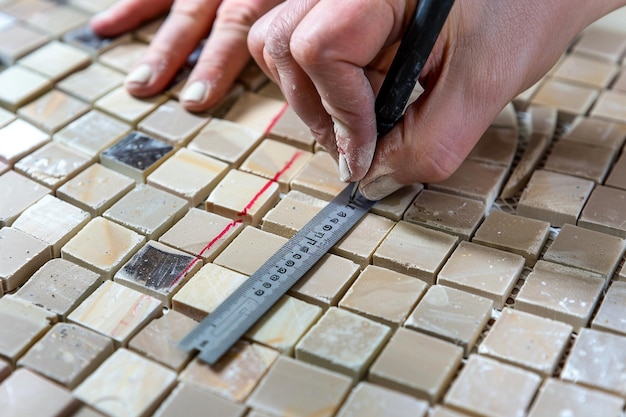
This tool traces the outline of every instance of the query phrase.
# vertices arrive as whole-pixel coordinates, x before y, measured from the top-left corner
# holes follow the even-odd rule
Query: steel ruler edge
[[[199,350],[199,359],[213,365],[301,278],[362,218],[376,202],[368,200],[359,193],[351,199],[352,187],[348,186],[331,201],[300,230],[291,238],[254,273],[191,331],[179,344],[180,348],[186,351]]]

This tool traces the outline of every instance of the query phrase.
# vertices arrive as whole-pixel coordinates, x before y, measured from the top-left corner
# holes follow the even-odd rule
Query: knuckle
[[[306,35],[302,34],[294,34],[290,41],[290,49],[293,53],[293,56],[295,60],[304,66],[315,66],[324,64],[327,60],[327,58],[330,47],[321,41],[320,37],[316,36],[313,34]]]

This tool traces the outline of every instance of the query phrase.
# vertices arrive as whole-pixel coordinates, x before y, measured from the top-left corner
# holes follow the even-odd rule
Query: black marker
[[[393,128],[404,113],[405,108],[421,73],[454,3],[454,0],[419,0],[414,15],[405,33],[375,101],[375,110],[377,129],[377,135],[379,139],[388,133]],[[351,200],[355,198],[360,183],[356,181],[351,196]]]

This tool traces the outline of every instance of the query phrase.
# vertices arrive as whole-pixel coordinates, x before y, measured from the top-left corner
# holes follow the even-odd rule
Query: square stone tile
[[[89,111],[89,105],[83,102],[58,90],[52,90],[33,101],[27,105],[22,107],[18,111],[18,115],[39,128],[51,134],[59,130],[72,121]]]
[[[338,167],[337,162],[326,152],[318,150],[305,166],[292,181],[290,185],[291,189],[299,191],[324,200],[329,201],[335,197],[346,187],[346,183],[339,180]]]
[[[8,292],[13,290],[24,283],[32,274],[51,258],[51,251],[49,245],[42,241],[26,233],[11,227],[4,227],[0,229],[0,283],[4,292]]]
[[[598,98],[593,108],[590,113],[590,116],[626,124],[626,93],[608,90],[602,92]]]
[[[14,171],[10,170],[0,176],[0,187],[7,195],[11,195],[11,199],[0,199],[0,226],[10,226],[17,217],[26,209],[44,196],[51,193],[50,189]]]
[[[43,32],[55,37],[60,37],[67,31],[74,29],[87,23],[89,19],[89,15],[82,11],[62,4],[58,4],[44,10],[37,12],[29,16],[26,20],[28,24]]]
[[[185,146],[209,121],[211,116],[188,112],[176,100],[168,100],[157,108],[138,124],[138,129],[152,136],[177,146]]]
[[[327,201],[320,199],[298,191],[292,190],[283,196],[278,202],[262,219],[261,228],[263,230],[283,237],[290,238],[294,235],[324,207],[327,205]]]
[[[514,157],[517,150],[518,140],[518,133],[515,129],[496,127],[491,126],[485,131],[468,156],[467,159],[475,161],[505,166],[507,168],[511,166]]]
[[[379,201],[369,210],[371,212],[390,219],[394,221],[400,221],[407,210],[415,198],[424,188],[423,184],[418,183],[412,185],[406,186],[400,189]]]
[[[544,169],[565,174],[592,180],[597,183],[602,183],[607,175],[616,155],[615,151],[609,148],[592,146],[580,143],[559,141],[554,146],[544,165]]]
[[[31,124],[20,119],[17,119],[0,129],[0,160],[11,165],[41,146],[50,141],[50,137],[47,133],[42,131]],[[19,137],[19,141],[14,140]]]
[[[292,107],[288,107],[273,125],[269,132],[269,136],[285,143],[307,151],[313,151],[315,140],[309,128],[297,115],[293,110]],[[279,99],[284,101],[284,97],[274,97]],[[262,95],[260,90],[258,93]]]
[[[428,409],[428,404],[424,401],[416,399],[411,396],[395,391],[367,382],[360,382],[352,391],[336,417],[349,417],[357,415],[361,417],[377,417],[383,415],[387,417],[400,417],[405,416],[424,417]]]
[[[593,58],[613,62],[618,62],[626,49],[626,36],[620,32],[598,26],[589,28],[585,31],[573,47],[572,51],[577,53],[586,55]]]
[[[94,63],[89,66],[68,76],[56,84],[57,88],[67,93],[91,104],[117,87],[123,84],[124,74],[98,63]]]
[[[612,281],[590,326],[595,329],[626,335],[626,282],[622,281]]]
[[[566,131],[560,139],[560,141],[571,141],[596,146],[606,147],[618,151],[622,146],[626,137],[626,126],[617,122],[613,122],[596,118],[586,117],[578,117],[572,124],[569,130]]]
[[[577,224],[582,227],[626,239],[626,191],[604,186],[598,185],[592,192],[586,205],[582,212]]]
[[[49,9],[51,9],[54,5],[49,2],[42,0],[28,0],[26,1],[16,2],[12,4],[9,4],[3,7],[3,11],[21,20],[26,20],[36,13],[45,12]]]
[[[43,45],[50,40],[50,36],[43,33],[33,28],[17,23],[19,24],[13,24],[0,28],[0,63],[4,64],[7,66],[13,65],[18,59],[39,47]]]
[[[18,64],[39,73],[53,81],[57,81],[72,73],[89,65],[91,61],[89,54],[77,48],[58,41],[52,41],[30,53],[19,60]]]
[[[533,96],[532,103],[557,108],[566,117],[573,118],[578,115],[582,115],[587,113],[599,95],[598,89],[594,87],[584,86],[567,81],[551,78],[544,81]]]
[[[133,126],[137,126],[138,122],[159,107],[162,104],[167,101],[167,96],[160,94],[146,98],[138,98],[131,95],[123,85],[116,88],[99,99],[94,104],[95,108],[121,120]]]
[[[16,115],[14,113],[4,109],[0,107],[0,128],[5,126],[16,119]]]
[[[224,117],[224,119],[264,132],[272,125],[273,120],[283,114],[286,108],[285,102],[265,97],[255,93],[249,92],[244,92],[240,98]]]
[[[609,175],[606,180],[605,185],[612,187],[621,189],[626,191],[626,152],[619,157],[619,158],[613,166]]]
[[[177,417],[183,415],[190,417],[201,417],[206,415],[207,410],[211,410],[211,413],[223,417],[243,417],[247,409],[242,405],[225,399],[206,390],[191,384],[179,383],[169,396],[163,401],[155,413],[153,417]]]
[[[372,263],[372,256],[381,243],[396,223],[390,219],[370,213],[368,213],[349,231],[339,241],[331,250],[331,252],[338,255],[351,260],[358,264],[363,268]]]
[[[577,83],[584,84],[599,88],[607,88],[609,84],[613,79],[617,73],[619,68],[615,63],[594,59],[581,54],[570,54],[565,56],[554,73],[555,78]]]
[[[136,63],[144,54],[148,48],[147,44],[143,42],[133,41],[120,44],[109,50],[104,52],[98,57],[98,61],[120,72],[127,73],[134,67]]]

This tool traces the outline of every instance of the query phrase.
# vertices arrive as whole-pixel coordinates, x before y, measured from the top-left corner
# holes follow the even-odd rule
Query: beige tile
[[[31,348],[18,362],[18,366],[28,368],[70,389],[74,388],[100,365],[104,359],[113,353],[114,349],[111,339],[74,324],[58,323],[37,342]]]
[[[247,276],[220,266],[213,264],[206,264],[176,293],[172,299],[172,308],[177,311],[190,317],[195,320],[200,321],[210,313],[246,280]]]
[[[246,275],[251,275],[257,270],[281,247],[286,243],[287,239],[263,231],[250,226],[247,226],[237,235],[233,241],[213,262],[216,264]]]
[[[92,165],[67,182],[57,189],[57,196],[62,199],[86,211],[93,217],[100,215],[126,193],[133,189],[136,183],[132,179],[96,163]]]
[[[425,292],[427,285],[422,281],[400,273],[375,266],[369,265],[363,271],[339,303],[339,307],[356,313],[390,326],[398,326],[403,322]]]
[[[561,373],[561,379],[574,382],[578,384],[610,392],[623,397],[626,393],[626,370],[624,366],[626,351],[626,337],[586,328],[581,330]]]
[[[281,141],[285,143],[307,151],[313,151],[315,140],[308,126],[297,116],[292,107],[288,107],[271,128],[269,132],[270,137]],[[284,98],[277,96],[276,98],[284,101]],[[264,95],[268,97],[272,96]]]
[[[621,58],[626,48],[626,36],[621,32],[599,27],[591,27],[584,31],[580,38],[573,48],[573,52],[590,56],[590,57],[607,61],[616,62]]]
[[[89,19],[89,15],[79,10],[62,4],[59,4],[42,11],[37,12],[28,17],[27,23],[39,30],[55,37],[59,37],[68,31],[76,28],[87,23]]]
[[[351,260],[364,267],[371,263],[373,254],[392,228],[395,226],[395,222],[384,217],[368,213],[331,249],[333,253]]]
[[[610,285],[594,318],[591,324],[592,329],[601,330],[626,335],[626,282],[620,281],[614,281]]]
[[[435,277],[454,248],[457,242],[457,237],[402,221],[401,220],[391,231],[383,241],[373,256],[373,264],[385,268],[416,277],[430,284],[435,283]]]
[[[58,90],[52,90],[18,110],[18,115],[22,118],[43,130],[51,134],[59,130],[88,111],[89,111],[89,105]]]
[[[57,88],[65,92],[91,104],[117,87],[122,85],[124,75],[121,73],[98,63],[94,63],[89,66],[68,76],[56,84]]]
[[[337,195],[345,188],[347,184],[339,180],[337,164],[329,154],[320,150],[309,160],[307,164],[293,180],[290,185],[292,190],[297,190],[315,197],[329,201]]]
[[[176,222],[182,218],[189,208],[189,203],[181,198],[167,192],[148,185],[138,184],[135,188],[124,196],[103,213],[103,217],[116,222],[136,232],[144,235],[149,239],[157,239]]]
[[[177,146],[185,146],[209,121],[211,116],[188,112],[176,100],[168,100],[157,108],[138,124],[138,129],[152,136]]]
[[[530,117],[531,129],[532,133],[549,136],[551,138],[555,133],[558,123],[558,110],[552,107],[540,105],[536,105],[532,104],[527,110]]]
[[[221,161],[186,148],[182,148],[169,158],[147,177],[148,184],[172,193],[186,200],[194,207],[202,203],[227,172],[228,165]]]
[[[396,332],[370,369],[368,379],[370,381],[398,391],[403,392],[434,404],[440,400],[460,366],[462,357],[462,348],[426,335],[403,328],[399,328]]]
[[[510,167],[516,152],[518,143],[518,135],[517,131],[509,128],[489,127],[476,144],[466,159],[482,162]]]
[[[98,273],[105,279],[110,279],[113,275],[132,255],[144,243],[145,238],[141,235],[102,217],[97,217],[92,220],[69,241],[61,250],[62,257]]]
[[[494,308],[501,309],[504,305],[520,275],[524,264],[524,258],[519,255],[480,245],[462,241],[437,276],[437,283],[470,292],[494,300]]]
[[[137,333],[140,329],[153,318],[161,314],[162,305],[160,301],[152,297],[139,292],[112,281],[105,281],[74,310],[68,317],[68,321],[79,324],[111,338],[117,343],[125,346],[133,335]]]
[[[188,148],[221,160],[228,163],[233,167],[238,167],[261,140],[264,132],[225,120],[219,119],[212,119],[207,125],[202,128],[189,144]]]
[[[538,395],[529,411],[528,417],[551,417],[559,415],[600,415],[608,417],[619,417],[624,406],[624,399],[617,396],[604,393],[573,384],[550,378],[544,382],[539,391]]]
[[[477,340],[491,316],[493,307],[493,300],[452,288],[440,285],[432,285],[403,324],[408,328],[416,330],[452,343],[463,348],[465,357],[469,356]]]
[[[91,61],[89,54],[77,48],[58,41],[52,41],[18,60],[18,64],[33,71],[37,72],[49,79],[57,81],[76,71],[89,65]]]
[[[211,366],[196,358],[182,371],[179,377],[181,382],[198,386],[229,400],[239,402],[245,401],[271,366],[279,356],[277,352],[264,346],[243,341],[239,341],[229,350],[225,354],[215,365]]]
[[[243,224],[234,222],[227,218],[195,208],[190,208],[184,217],[162,235],[158,241],[179,249],[196,256],[200,257],[206,262],[211,262],[234,238],[243,228]]]
[[[3,7],[3,11],[21,20],[27,20],[33,15],[37,13],[46,12],[54,6],[49,2],[41,0],[28,0],[26,1],[16,2],[12,4],[7,5]]]
[[[123,43],[103,53],[98,57],[98,61],[116,70],[127,74],[130,70],[144,54],[149,46],[146,43],[134,41]]]
[[[18,59],[39,47],[44,45],[51,37],[39,31],[21,24],[13,24],[0,29],[0,62],[8,66],[14,64]]]
[[[52,417],[70,414],[79,407],[79,402],[72,397],[71,393],[36,373],[26,369],[20,369],[15,372],[0,385],[0,407],[6,416],[29,416]],[[35,395],[36,401],[32,401]]]
[[[347,375],[357,381],[363,377],[391,334],[391,329],[387,326],[381,324],[342,309],[331,307],[297,344],[295,354],[297,359]]]
[[[10,170],[0,176],[0,187],[6,194],[11,196],[11,198],[4,198],[0,200],[0,226],[10,226],[13,222],[23,211],[43,197],[51,192],[50,188],[45,187],[14,171]]]
[[[432,414],[429,415],[429,417],[467,417],[467,415],[459,412],[455,410],[454,411],[448,408],[440,406],[441,405],[436,405],[433,409]]]
[[[514,300],[516,309],[544,317],[564,322],[573,326],[575,333],[588,324],[605,284],[604,280],[600,275],[578,269],[543,261],[538,261],[533,270],[525,280],[524,284]]]
[[[209,195],[206,201],[206,209],[213,213],[256,226],[271,207],[279,200],[279,187],[276,182],[248,173],[236,170],[230,170]]]
[[[603,183],[616,156],[616,152],[612,149],[594,146],[573,142],[558,141],[553,147],[544,165],[544,169],[591,180],[597,183]]]
[[[517,131],[518,129],[518,122],[515,107],[512,103],[508,103],[500,112],[497,116],[492,122],[491,127],[501,128],[505,128]]]
[[[621,238],[571,225],[565,225],[543,257],[547,261],[551,261],[556,263],[575,267],[602,275],[605,279],[609,280],[616,269],[624,253],[626,246],[626,241]]]
[[[397,222],[397,221],[401,220],[404,214],[415,198],[424,188],[423,184],[418,183],[412,185],[406,186],[377,202],[370,210],[373,213],[390,219]]]
[[[403,220],[429,228],[455,235],[464,240],[469,240],[483,219],[487,208],[483,202],[469,198],[441,192],[429,190],[424,190],[417,195],[404,214]]]
[[[622,154],[616,163],[614,164],[610,173],[606,180],[605,185],[612,187],[621,189],[626,191],[626,154]]]
[[[153,417],[177,417],[183,415],[189,417],[200,417],[205,415],[209,409],[211,414],[222,417],[243,417],[246,412],[246,407],[225,399],[206,390],[191,384],[180,383],[172,392],[161,404],[155,413]]]
[[[589,114],[593,117],[596,117],[620,123],[626,123],[626,93],[615,91],[603,91],[600,95],[594,107]]]
[[[59,319],[65,320],[68,314],[90,294],[94,291],[102,281],[101,277],[94,272],[79,266],[64,259],[56,258],[47,262],[33,274],[23,286],[15,293],[15,297],[22,299],[56,314]]]
[[[324,207],[327,205],[327,201],[320,199],[298,191],[292,190],[282,197],[278,203],[263,217],[261,226],[262,230],[284,237],[290,238],[294,235]]]
[[[566,224],[575,224],[582,209],[594,186],[594,182],[568,175],[541,170],[537,170],[532,175],[529,182],[520,199],[518,206],[518,214],[528,217],[549,222],[555,227],[561,227]]]
[[[282,143],[272,139],[264,139],[252,152],[240,166],[240,170],[254,174],[277,182],[281,192],[285,193],[289,191],[289,184],[298,173],[312,157],[312,153],[297,148],[293,146]]]
[[[48,244],[51,249],[53,257],[59,257],[62,246],[66,243],[84,226],[88,223],[91,217],[88,213],[70,204],[50,195],[46,195],[23,212],[13,223],[12,227],[22,231]]]
[[[52,87],[51,81],[43,76],[28,69],[18,66],[13,66],[0,73],[0,106],[5,108],[14,112],[21,106],[47,91]]]
[[[86,51],[93,56],[99,55],[123,43],[129,42],[132,36],[130,33],[125,33],[115,37],[110,37],[104,38],[97,35],[92,31],[89,25],[85,25],[64,33],[62,39],[64,42],[77,47]],[[109,1],[109,5],[113,4]]]
[[[594,146],[600,146],[609,148],[615,150],[619,150],[622,146],[626,138],[626,126],[617,122],[613,122],[596,118],[584,117],[580,117],[574,121],[570,129],[566,131],[560,139],[560,141],[570,141],[582,143]]]
[[[554,73],[555,79],[561,79],[572,82],[588,85],[599,88],[607,88],[609,84],[613,79],[617,73],[619,68],[615,63],[594,59],[581,54],[568,54],[562,61]]]
[[[524,415],[540,385],[541,379],[538,375],[506,364],[502,364],[495,360],[472,354],[458,377],[452,385],[446,396],[444,401],[446,405],[474,415],[494,417],[514,417]],[[486,384],[485,381],[506,381],[506,383]]]
[[[336,306],[338,302],[355,279],[359,270],[359,265],[350,260],[331,254],[325,254],[290,290],[290,294],[294,295],[307,301],[325,308],[329,306]]]
[[[49,312],[24,300],[18,299],[10,295],[5,295],[0,300],[0,320],[3,324],[1,332],[0,345],[0,357],[7,359],[14,367],[16,362],[54,323],[56,316]]]
[[[626,217],[623,216],[626,211],[626,191],[598,185],[592,192],[589,199],[582,212],[577,224],[582,227],[622,238],[626,238]]]
[[[580,85],[573,83],[551,78],[545,81],[534,95],[532,99],[533,104],[543,105],[557,108],[562,114],[560,117],[572,118],[577,116],[586,114],[597,98],[599,93],[598,88]]]
[[[248,400],[247,404],[257,410],[273,415],[281,415],[290,414],[306,417],[329,417],[335,414],[349,391],[352,380],[346,376],[328,370],[286,357],[281,356],[276,361],[266,376]]]
[[[165,307],[170,307],[172,297],[203,265],[193,256],[158,242],[150,240],[129,259],[114,275],[115,282],[117,282],[160,300]]]
[[[351,417],[355,416],[366,417],[376,417],[380,416],[393,417],[401,417],[405,416],[424,417],[428,409],[428,404],[425,402],[395,391],[366,382],[360,382],[352,391],[336,417]]]
[[[51,258],[51,250],[47,244],[26,233],[11,227],[4,227],[0,229],[0,283],[5,293],[13,290],[24,283],[32,274]]]
[[[176,373],[160,365],[150,361],[126,349],[119,349],[111,356],[93,373],[73,391],[73,395],[80,400],[111,417],[131,416],[146,416],[151,414],[157,406],[166,396],[175,383]],[[143,381],[139,385],[137,381]]]
[[[16,119],[16,115],[13,113],[0,107],[0,128],[5,126]]]
[[[190,332],[196,327],[198,323],[192,319],[181,314],[173,310],[169,310],[163,316],[153,320],[131,339],[128,345],[130,349],[146,357],[162,364],[178,372],[188,363],[191,358],[191,354],[182,350],[178,347],[178,343]]]
[[[487,216],[474,235],[472,242],[521,255],[525,258],[525,262],[527,266],[533,266],[537,260],[548,238],[550,230],[550,224],[544,221],[527,218],[508,213],[502,211],[494,210]]]
[[[266,97],[250,92],[244,92],[237,102],[232,107],[225,116],[224,119],[264,132],[272,125],[274,119],[282,114],[286,106],[284,102]]]
[[[167,96],[160,94],[146,98],[137,98],[133,96],[127,91],[125,87],[121,86],[116,88],[99,99],[94,104],[95,108],[134,126],[135,126],[144,118],[149,114],[154,111],[162,104],[167,101]]]
[[[509,308],[505,307],[485,338],[478,347],[478,353],[539,373],[544,376],[553,375],[561,359],[569,342],[573,329],[570,325]]]
[[[246,334],[246,337],[253,341],[270,347],[277,350],[282,354],[286,355],[293,356],[295,346],[301,338],[319,318],[322,314],[322,308],[302,301],[290,296],[283,296],[270,309]]]

